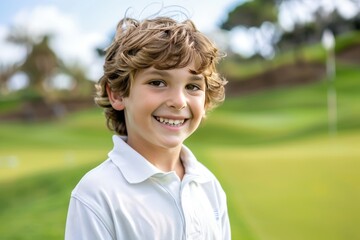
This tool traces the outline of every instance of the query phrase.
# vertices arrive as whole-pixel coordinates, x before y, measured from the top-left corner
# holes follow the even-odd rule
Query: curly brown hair
[[[194,24],[191,20],[186,20],[182,22],[178,22],[171,18],[165,17],[157,17],[157,18],[140,21],[130,18],[125,18],[120,21],[118,25],[115,37],[111,45],[107,48],[104,67],[104,74],[96,85],[96,91],[95,101],[99,106],[104,108],[108,128],[120,135],[127,135],[124,112],[116,110],[111,106],[106,89],[107,85],[111,91],[119,93],[123,97],[129,96],[132,81],[137,70],[153,67],[160,70],[180,68],[185,67],[193,61],[196,63],[196,67],[195,72],[204,76],[206,82],[205,101],[205,109],[209,110],[222,103],[225,97],[225,91],[224,87],[227,82],[217,71],[215,65],[221,57],[218,50],[212,42],[203,34],[197,30]]]

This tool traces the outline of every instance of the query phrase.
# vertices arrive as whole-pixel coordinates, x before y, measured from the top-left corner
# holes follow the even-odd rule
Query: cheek
[[[159,103],[159,97],[153,96],[152,97],[146,96],[140,96],[138,97],[142,99],[139,101],[139,105],[138,107],[143,109],[143,111],[154,111],[154,109],[158,107]]]
[[[144,119],[148,116],[152,115],[155,110],[159,107],[159,97],[154,96],[150,96],[146,95],[142,94],[144,95],[138,95],[137,98],[136,102],[133,102],[132,109],[134,115],[138,116],[137,118],[139,121],[142,117]]]
[[[205,99],[205,97],[201,97],[203,98],[197,99],[196,107],[197,111],[198,112],[200,116],[204,116],[206,112],[206,104],[207,106]]]

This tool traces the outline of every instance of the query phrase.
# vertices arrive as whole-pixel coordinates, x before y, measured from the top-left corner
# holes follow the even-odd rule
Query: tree
[[[45,36],[40,43],[34,44],[24,63],[20,67],[21,70],[25,72],[28,76],[30,81],[30,87],[40,94],[44,99],[49,99],[50,96],[48,96],[46,87],[46,82],[50,79],[59,67],[59,61],[56,55],[53,50],[49,46],[49,37]]]
[[[277,31],[275,30],[277,27],[274,23],[277,19],[277,10],[274,3],[268,0],[254,0],[252,1],[248,1],[236,7],[235,9],[228,13],[227,19],[221,24],[221,28],[227,30],[231,30],[239,26],[242,26],[248,29],[247,33],[251,35],[254,42],[255,49],[255,53],[263,56],[264,57],[271,57],[273,54],[273,50],[268,48],[269,46],[268,42],[272,43],[276,43],[277,39]]]
[[[275,22],[277,19],[277,10],[272,0],[254,0],[252,1],[248,1],[239,5],[234,9],[228,13],[227,19],[222,23],[220,27],[226,30],[230,30],[240,25],[250,28],[251,27],[259,27],[262,23],[266,21],[271,22]]]
[[[259,39],[267,37],[269,42],[275,48],[278,46],[285,46],[293,48],[298,47],[299,45],[315,41],[320,41],[321,35],[325,28],[331,28],[335,33],[348,31],[360,26],[360,19],[355,14],[352,19],[348,19],[339,13],[342,4],[347,4],[352,7],[359,16],[360,0],[332,0],[324,1],[302,0],[252,0],[239,5],[228,13],[227,19],[222,23],[220,27],[227,30],[230,30],[239,26],[243,26],[253,30],[249,33],[260,35]],[[265,32],[260,30],[264,23],[271,23],[276,31],[271,38]],[[290,29],[285,29],[281,17],[286,14],[286,21],[294,23]],[[257,52],[263,47],[257,43]]]
[[[16,64],[8,65],[0,64],[0,93],[3,94],[7,94],[8,92],[7,83],[11,76],[15,74],[18,70],[18,66]]]
[[[14,26],[13,26],[6,39],[8,41],[18,45],[25,46],[25,47],[27,51],[27,55],[29,54],[32,48],[35,43],[34,39],[31,36],[26,30],[24,27]]]
[[[63,65],[61,67],[62,71],[69,76],[71,76],[73,81],[74,81],[74,86],[71,92],[71,94],[78,97],[81,96],[87,96],[91,93],[92,93],[94,83],[89,80],[84,69],[85,68],[78,63],[77,64],[73,64],[69,66]]]

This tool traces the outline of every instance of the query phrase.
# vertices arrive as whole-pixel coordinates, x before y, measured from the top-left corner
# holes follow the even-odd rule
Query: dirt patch
[[[281,66],[251,77],[242,79],[233,79],[229,78],[229,83],[226,90],[227,96],[234,96],[243,95],[255,92],[283,87],[287,87],[305,84],[321,80],[325,77],[326,71],[326,64],[302,62],[298,62],[300,63]],[[350,46],[336,54],[336,60],[348,64],[360,64],[360,44]]]
[[[358,45],[356,45],[348,47],[336,55],[337,60],[338,60],[345,63],[356,64],[360,64],[360,44]]]
[[[309,63],[301,62],[303,63],[292,64],[281,66],[251,77],[243,79],[228,79],[229,81],[226,91],[227,96],[232,96],[243,95],[264,90],[272,89],[276,88],[293,86],[305,84],[320,80],[324,77],[326,73],[326,69],[323,64],[313,63]]]
[[[89,98],[90,99],[73,99],[65,100],[54,103],[46,103],[43,99],[39,99],[31,101],[24,102],[19,109],[8,113],[2,114],[0,112],[0,121],[21,121],[28,122],[41,121],[60,118],[64,116],[68,113],[96,106],[93,100]]]

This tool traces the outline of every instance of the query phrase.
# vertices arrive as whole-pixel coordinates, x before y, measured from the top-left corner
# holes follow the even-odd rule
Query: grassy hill
[[[327,89],[328,83],[324,81],[290,89],[281,89],[239,98],[228,99],[225,105],[210,116],[202,129],[190,141],[203,159],[208,159],[208,163],[221,179],[228,194],[234,239],[315,239],[356,239],[360,237],[360,232],[356,227],[360,222],[358,216],[360,209],[356,204],[360,199],[359,175],[360,165],[360,151],[358,147],[360,136],[360,71],[357,66],[339,66],[336,80],[338,116],[337,135],[328,134]]]
[[[187,142],[201,161],[217,175],[227,193],[232,227],[233,239],[263,240],[304,240],[359,239],[360,235],[358,228],[360,221],[360,174],[360,150],[358,146],[360,141],[360,70],[358,66],[339,63],[337,71],[336,85],[338,114],[337,134],[329,135],[327,121],[327,92],[328,84],[325,80],[295,88],[280,89],[227,99],[224,105],[210,114],[197,133],[192,136]],[[57,121],[34,123],[0,123],[0,239],[62,239],[63,235],[70,192],[84,173],[104,160],[111,147],[110,133],[106,130],[103,117],[99,109],[91,109],[73,114],[68,117]]]

